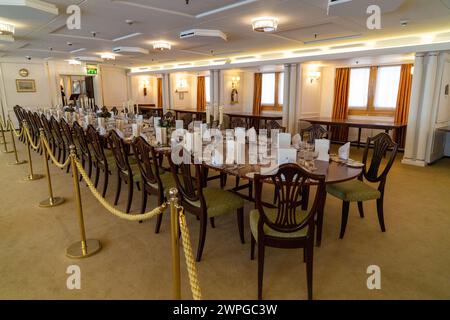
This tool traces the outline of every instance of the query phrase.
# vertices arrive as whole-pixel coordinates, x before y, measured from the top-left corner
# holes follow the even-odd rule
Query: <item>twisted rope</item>
[[[70,156],[68,157],[64,163],[60,163],[53,154],[51,149],[49,145],[47,140],[44,135],[41,135],[41,140],[42,144],[46,149],[48,154],[55,166],[56,166],[61,169],[63,169],[67,167],[70,163]]]
[[[182,236],[182,240],[183,248],[187,265],[188,273],[191,289],[193,296],[194,300],[201,300],[202,298],[201,291],[199,283],[197,271],[190,239],[190,235],[187,226],[186,220],[183,209],[182,209],[179,216],[179,222]]]
[[[23,136],[24,134],[24,127],[21,127],[20,132],[18,135],[17,132],[14,128],[14,126],[10,118],[8,121],[8,126],[10,129],[15,135],[15,136],[19,138]]]
[[[143,214],[135,215],[131,215],[121,211],[117,209],[106,201],[98,191],[84,169],[82,164],[75,158],[75,163],[78,170],[82,176],[90,190],[94,196],[102,205],[102,206],[112,214],[122,219],[129,221],[142,221],[150,219],[158,215],[163,213],[163,211],[167,208],[167,204],[165,203],[161,206],[156,208],[149,212]],[[73,157],[77,157],[74,155],[70,155]]]
[[[7,123],[5,123],[4,119],[1,115],[0,117],[0,126],[2,130],[2,131],[6,129],[7,131],[8,129]]]
[[[31,149],[38,150],[40,145],[40,141],[39,141],[36,146],[33,142],[32,139],[32,138],[29,131],[28,126],[25,126],[25,132],[28,139],[28,141],[29,145],[33,148]]]

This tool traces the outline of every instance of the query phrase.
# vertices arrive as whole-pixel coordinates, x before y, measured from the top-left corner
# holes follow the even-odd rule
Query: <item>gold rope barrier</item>
[[[193,254],[190,238],[189,229],[188,231],[186,220],[183,209],[182,208],[179,217],[179,222],[181,231],[183,247],[187,266],[189,279],[190,281],[190,285],[194,300],[201,300],[202,298],[201,291],[198,278],[197,270]]]
[[[4,149],[3,153],[11,153],[14,151],[12,150],[8,150],[7,145],[8,144],[5,137],[5,129],[6,131],[8,130],[7,126],[4,122],[4,121],[3,117],[0,117],[0,128],[2,136],[3,143],[2,141],[2,143],[4,147]]]
[[[25,120],[23,121],[24,133],[26,138],[27,144],[28,158],[29,168],[30,174],[24,179],[27,181],[33,181],[38,180],[43,178],[44,176],[40,174],[34,174],[33,172],[33,168],[31,154],[31,147],[33,147],[33,149],[37,150],[39,146],[35,147],[34,149],[35,145],[33,144],[28,128],[27,123]]]
[[[50,157],[58,167],[63,168],[69,165],[70,161],[70,157],[66,160],[65,164],[61,165],[55,158],[52,152],[44,135],[44,130],[42,127],[40,130],[40,136],[41,146],[44,146],[43,150],[43,154],[44,164],[46,169],[46,173],[48,184],[49,198],[44,200],[40,202],[39,206],[43,208],[48,208],[57,206],[63,204],[66,200],[62,197],[54,197],[52,187],[52,183],[51,178],[48,161],[48,157]]]
[[[10,165],[21,165],[27,163],[27,161],[25,160],[20,161],[18,157],[18,154],[14,136],[19,137],[23,136],[23,126],[20,132],[20,134],[17,134],[17,133],[12,122],[10,118],[8,118],[8,120],[7,127],[8,127],[11,134],[11,138],[13,146],[13,149],[15,157],[15,161],[14,163],[10,163]]]

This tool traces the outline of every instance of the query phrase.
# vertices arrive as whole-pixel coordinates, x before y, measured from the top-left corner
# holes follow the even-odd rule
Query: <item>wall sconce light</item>
[[[176,82],[176,89],[175,93],[178,93],[179,97],[180,100],[184,100],[184,93],[186,93],[188,92],[188,88],[187,81],[186,79],[178,79]]]
[[[238,76],[233,76],[232,79],[232,89],[235,89],[237,86],[240,80],[240,77]]]
[[[316,81],[320,78],[321,74],[321,72],[319,71],[309,71],[308,73],[308,77],[310,80],[312,84],[315,80]]]
[[[147,86],[149,86],[149,82],[148,80],[144,80],[143,83],[143,90],[144,96],[147,96]]]

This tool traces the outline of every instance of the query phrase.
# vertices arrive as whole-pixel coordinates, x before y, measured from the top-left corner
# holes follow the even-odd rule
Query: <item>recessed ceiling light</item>
[[[76,60],[72,59],[68,60],[65,61],[67,61],[69,65],[81,65],[81,61]]]
[[[278,23],[278,19],[273,17],[259,17],[252,20],[252,26],[254,31],[261,32],[273,32],[277,30]]]
[[[107,60],[115,60],[115,56],[116,57],[114,54],[110,53],[103,53],[100,55],[102,59]]]
[[[155,41],[153,44],[153,49],[156,50],[162,51],[165,50],[171,50],[171,45],[170,43],[166,41],[161,40],[159,41]]]
[[[0,35],[14,35],[15,31],[15,29],[14,25],[5,23],[0,23]]]

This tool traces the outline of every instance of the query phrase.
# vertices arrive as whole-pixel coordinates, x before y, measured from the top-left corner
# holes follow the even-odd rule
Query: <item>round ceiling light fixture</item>
[[[15,31],[15,29],[14,25],[6,23],[4,23],[0,22],[0,35],[14,35]]]
[[[108,60],[115,60],[116,56],[114,54],[110,53],[103,53],[99,56],[101,56],[101,59]]]
[[[252,20],[252,26],[254,31],[259,32],[273,32],[277,30],[278,24],[278,19],[273,17],[259,17]]]
[[[161,40],[157,41],[156,40],[153,44],[153,49],[156,50],[162,51],[165,50],[171,50],[171,44],[169,42]]]
[[[65,60],[67,61],[69,65],[80,65],[82,64],[81,61],[73,59],[69,59],[71,60]]]

